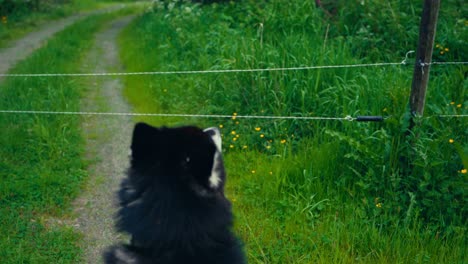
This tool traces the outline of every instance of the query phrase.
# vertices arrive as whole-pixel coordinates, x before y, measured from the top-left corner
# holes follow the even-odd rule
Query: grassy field
[[[77,116],[19,115],[0,114],[0,200],[0,263],[79,263],[82,253],[79,245],[81,235],[62,221],[70,212],[70,203],[78,193],[87,175],[86,166],[82,158],[84,144],[80,128],[80,120]],[[127,14],[130,10],[122,10],[111,14],[91,16],[59,33],[42,48],[16,66],[10,73],[41,73],[74,72],[80,71],[82,63],[82,56],[91,46],[94,39],[94,33],[101,28],[104,23],[120,15]],[[79,111],[80,99],[84,89],[78,80],[65,77],[50,78],[46,77],[30,78],[9,77],[0,84],[0,109],[23,109],[37,110],[44,109],[60,111]]]
[[[159,118],[144,117],[139,119],[158,125],[196,124],[202,126],[217,126],[222,128],[228,178],[228,195],[233,202],[236,215],[236,229],[245,241],[250,263],[466,263],[467,175],[468,132],[466,118],[438,118],[439,114],[467,114],[467,66],[432,66],[425,117],[418,119],[413,133],[407,133],[409,118],[407,109],[413,66],[409,63],[401,66],[212,74],[186,74],[126,77],[126,95],[138,112],[233,115],[228,119]],[[154,10],[141,16],[121,35],[122,57],[128,71],[163,71],[243,69],[392,62],[401,62],[408,51],[416,49],[421,5],[400,0],[384,1],[325,1],[320,9],[311,1],[246,1],[235,3],[205,5],[155,3]],[[468,52],[463,40],[467,38],[466,13],[462,1],[443,1],[440,15],[434,57],[435,61],[466,61]],[[366,115],[382,115],[388,118],[383,123],[365,123],[331,120],[265,120],[236,118],[236,115],[316,116],[335,117]]]

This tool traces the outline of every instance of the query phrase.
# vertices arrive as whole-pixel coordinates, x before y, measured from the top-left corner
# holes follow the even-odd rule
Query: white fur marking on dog
[[[219,151],[216,151],[214,156],[213,165],[210,177],[209,178],[210,187],[215,188],[217,188],[221,182],[221,178],[219,174],[219,164],[218,166],[219,160]]]
[[[217,188],[221,182],[221,178],[219,174],[220,173],[219,168],[219,156],[222,151],[222,141],[221,134],[218,128],[214,127],[210,127],[203,131],[209,135],[216,146],[217,150],[215,153],[213,160],[213,165],[210,177],[209,178],[210,187],[213,188]]]
[[[219,129],[215,127],[211,127],[204,130],[204,132],[208,134],[212,139],[216,146],[219,152],[220,151],[221,153],[222,149],[222,140],[221,135]]]
[[[119,263],[123,262],[121,263],[136,264],[137,262],[137,261],[133,256],[129,255],[129,254],[126,250],[119,248],[115,250],[115,256],[119,261]]]

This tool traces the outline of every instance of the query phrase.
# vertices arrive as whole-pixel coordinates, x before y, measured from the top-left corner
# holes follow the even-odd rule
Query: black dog
[[[205,264],[242,264],[246,262],[241,243],[231,231],[233,220],[230,203],[224,195],[225,172],[221,152],[221,138],[218,129],[214,128],[204,130],[194,127],[164,128],[156,128],[143,123],[135,125],[131,148],[131,164],[127,178],[123,181],[119,195],[121,208],[118,213],[117,230],[131,234],[132,240],[130,245],[114,246],[104,253],[105,263],[139,263],[176,264],[182,263]]]

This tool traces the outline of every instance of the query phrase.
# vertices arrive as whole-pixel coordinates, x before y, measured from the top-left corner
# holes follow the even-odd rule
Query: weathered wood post
[[[424,5],[421,20],[419,35],[419,41],[416,55],[410,100],[410,109],[412,117],[410,128],[414,125],[413,118],[418,115],[422,116],[424,111],[426,93],[429,76],[430,68],[436,30],[438,15],[440,4],[440,0],[424,0]]]

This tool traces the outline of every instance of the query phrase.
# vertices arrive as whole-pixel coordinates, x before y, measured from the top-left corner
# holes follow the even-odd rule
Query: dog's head
[[[144,123],[138,123],[134,129],[131,147],[131,168],[138,177],[146,177],[145,184],[152,184],[167,185],[168,188],[174,188],[183,191],[187,188],[200,196],[209,196],[214,193],[223,192],[225,175],[221,152],[221,137],[218,128],[209,128],[204,130],[191,126],[172,128],[163,127],[157,128]]]

